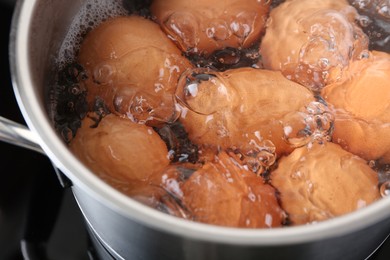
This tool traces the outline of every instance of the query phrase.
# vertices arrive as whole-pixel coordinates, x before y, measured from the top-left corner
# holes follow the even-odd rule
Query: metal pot
[[[10,58],[14,90],[21,110],[28,125],[28,129],[1,118],[0,123],[0,139],[39,151],[43,151],[64,174],[71,180],[73,193],[79,205],[95,243],[102,245],[101,257],[111,256],[120,259],[279,259],[365,259],[385,240],[390,231],[390,198],[385,198],[367,207],[347,215],[316,224],[268,230],[262,229],[255,230],[219,227],[182,220],[154,210],[131,199],[108,185],[92,173],[73,155],[54,129],[47,109],[49,78],[56,54],[72,20],[80,8],[87,1],[49,0],[26,0],[18,2],[13,20],[10,45]]]

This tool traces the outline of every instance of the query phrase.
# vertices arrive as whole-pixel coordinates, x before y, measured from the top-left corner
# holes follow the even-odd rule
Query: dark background
[[[21,252],[21,240],[25,239],[33,245],[35,241],[44,243],[47,239],[47,258],[57,260],[89,259],[87,252],[87,238],[84,223],[80,212],[69,189],[63,189],[57,178],[51,163],[46,157],[37,153],[9,144],[0,142],[0,260],[11,260],[24,259]],[[14,95],[10,77],[8,54],[9,34],[13,10],[15,1],[9,0],[0,0],[0,64],[1,68],[0,73],[1,77],[0,90],[0,115],[4,117],[25,125],[25,122],[18,108]],[[38,256],[34,258],[43,260],[44,256]],[[53,231],[49,238],[51,227]]]
[[[0,141],[0,260],[14,260],[23,259],[20,241],[24,240],[33,244],[40,241],[47,250],[47,258],[58,260],[76,260],[90,259],[90,255],[86,252],[91,251],[89,246],[84,224],[82,217],[69,188],[62,188],[50,162],[45,156]],[[12,0],[0,0],[0,28],[1,32],[0,45],[1,80],[0,93],[0,115],[25,125],[16,102],[13,91],[10,76],[8,56],[9,33],[14,3]],[[390,260],[390,238],[369,260]],[[41,257],[35,259],[45,259]],[[49,231],[53,228],[53,232]]]

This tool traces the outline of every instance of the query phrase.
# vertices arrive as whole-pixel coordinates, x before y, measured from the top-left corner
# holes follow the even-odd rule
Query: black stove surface
[[[28,242],[33,241],[47,241],[47,259],[70,260],[89,259],[87,234],[81,213],[69,189],[63,189],[55,174],[52,164],[48,158],[40,154],[9,144],[0,141],[0,174],[2,178],[0,182],[0,260],[37,259],[43,259],[44,256],[38,254],[34,257],[31,250],[30,256],[23,257],[21,246],[22,239]],[[15,99],[11,82],[9,69],[8,50],[9,34],[14,4],[14,0],[0,1],[0,45],[1,84],[0,99],[0,115],[4,117],[25,125],[25,122],[20,112]],[[53,232],[50,232],[50,223],[53,223]],[[58,210],[58,215],[54,214]]]
[[[45,156],[0,141],[0,173],[2,180],[0,184],[0,260],[38,259],[75,260],[93,259],[93,252],[88,241],[88,237],[82,216],[70,190],[62,187],[57,178],[50,161]],[[20,123],[25,124],[16,102],[11,83],[8,60],[8,38],[13,9],[13,1],[0,1],[0,28],[2,36],[0,42],[0,54],[2,85],[0,93],[0,115]],[[21,240],[28,243],[36,241],[41,242],[43,246],[47,240],[47,256],[38,255],[40,252],[31,251],[29,256],[23,256],[21,245]],[[390,238],[369,260],[390,260]],[[51,232],[50,222],[53,224],[53,232]],[[58,215],[53,213],[58,210]],[[25,249],[29,249],[28,245]]]

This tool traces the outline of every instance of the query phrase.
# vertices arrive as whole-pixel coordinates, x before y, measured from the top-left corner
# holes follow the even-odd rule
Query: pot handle
[[[5,142],[32,150],[40,153],[45,154],[45,153],[41,147],[38,143],[38,139],[32,131],[31,131],[25,126],[10,120],[0,116],[0,140]]]
[[[33,151],[38,152],[46,156],[46,154],[39,144],[38,139],[35,134],[35,133],[29,130],[27,126],[20,124],[0,116],[0,141],[2,141],[25,148],[29,149]],[[58,169],[55,166],[56,173],[61,185],[65,188],[72,186],[72,182]]]

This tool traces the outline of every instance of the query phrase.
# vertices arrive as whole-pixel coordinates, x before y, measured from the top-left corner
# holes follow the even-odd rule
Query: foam
[[[56,62],[61,70],[66,65],[75,61],[76,56],[79,49],[85,33],[91,30],[108,18],[126,15],[128,15],[128,11],[122,6],[122,1],[114,0],[87,0],[80,10],[76,17],[75,17],[65,38],[59,50]]]

